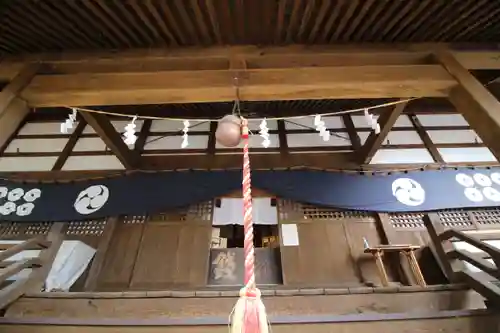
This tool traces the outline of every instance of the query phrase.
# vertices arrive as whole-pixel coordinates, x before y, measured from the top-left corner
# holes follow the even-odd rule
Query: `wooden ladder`
[[[0,309],[3,309],[23,295],[28,292],[39,291],[44,287],[45,280],[49,273],[56,255],[64,238],[61,233],[62,223],[55,223],[51,228],[47,236],[41,236],[30,239],[18,244],[4,244],[0,245],[0,272],[0,286],[4,286],[0,290]],[[21,260],[8,260],[13,256],[27,250],[40,250],[39,256]],[[25,269],[31,269],[30,274],[25,278],[21,278],[9,284],[8,279]]]
[[[487,304],[500,309],[500,250],[493,246],[481,240],[471,236],[461,231],[453,229],[445,230],[441,223],[438,215],[433,212],[424,216],[424,222],[431,239],[433,249],[437,258],[438,263],[449,281],[455,283],[464,283],[480,294],[487,300]],[[452,244],[452,240],[464,242],[483,251],[484,254],[474,253],[464,250],[454,248]],[[479,272],[473,272],[465,268],[465,262],[469,263],[479,269]],[[492,258],[493,264],[486,259]]]

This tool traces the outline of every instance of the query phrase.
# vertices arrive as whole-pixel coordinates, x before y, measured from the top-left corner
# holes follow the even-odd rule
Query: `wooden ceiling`
[[[294,43],[317,44],[348,42],[485,42],[492,43],[500,41],[500,2],[496,0],[279,0],[63,0],[56,1],[25,0],[21,1],[3,1],[0,7],[0,55],[68,50],[91,50],[189,46],[196,45],[237,44],[287,44]]]

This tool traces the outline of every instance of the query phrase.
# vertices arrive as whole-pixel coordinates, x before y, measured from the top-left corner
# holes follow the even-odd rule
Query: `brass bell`
[[[215,135],[217,142],[225,147],[229,148],[238,146],[241,140],[241,120],[238,116],[232,115],[227,115],[219,120],[217,128]]]

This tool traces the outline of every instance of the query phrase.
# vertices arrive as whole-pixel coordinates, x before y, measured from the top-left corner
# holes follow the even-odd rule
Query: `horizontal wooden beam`
[[[300,167],[325,168],[335,168],[341,165],[354,167],[354,162],[350,153],[298,153],[294,154],[251,154],[250,158],[253,169],[262,169]],[[142,156],[142,168],[154,170],[193,169],[219,169],[242,168],[242,158],[241,154],[220,155],[208,156],[204,154],[187,156],[179,155],[168,155],[158,156],[150,155]]]
[[[73,171],[47,171],[25,172],[0,172],[0,177],[21,181],[33,182],[42,181],[58,181],[62,182],[86,179],[95,177],[116,176],[130,173],[131,171],[122,170],[95,170]],[[353,166],[350,162],[346,163],[342,162],[340,157],[338,163],[332,163],[331,169],[340,170],[356,170],[368,172],[393,172],[408,169],[414,170],[420,168],[427,170],[435,170],[442,169],[443,165],[439,163],[387,164],[382,164],[358,166]],[[500,163],[484,162],[470,162],[468,163],[447,163],[446,167],[454,167],[458,168],[467,167],[471,168],[476,167],[499,167]],[[150,164],[148,170],[154,170],[155,166],[166,165],[166,160],[168,156],[155,157],[156,161],[151,161],[154,157],[146,158]],[[226,168],[241,168],[234,159],[234,156],[230,162],[219,162],[218,165],[230,165]],[[203,165],[216,164],[214,163],[203,162],[197,165],[193,164],[189,167],[192,169],[202,169]],[[172,163],[173,169],[180,169],[188,163]],[[201,161],[201,158],[195,158],[187,157],[192,162]],[[255,157],[251,160],[256,163]],[[319,169],[326,169],[321,167],[316,167]],[[312,165],[308,168],[315,168]],[[167,169],[156,169],[159,170],[169,170]],[[181,160],[177,158],[176,162]],[[257,168],[252,166],[253,170]],[[305,158],[309,157],[306,154]]]
[[[455,81],[440,65],[389,65],[385,66],[317,67],[294,67],[274,69],[249,69],[245,71],[245,77],[240,80],[240,99],[249,101],[272,100],[313,99],[385,98],[390,97],[408,98],[413,97],[445,97],[448,90],[455,85]],[[56,75],[40,75],[34,78],[31,84],[23,91],[22,96],[32,106],[38,107],[98,105],[124,105],[231,101],[235,99],[234,76],[231,70],[177,71],[101,73],[91,73]]]
[[[308,45],[294,45],[282,47],[261,47],[249,45],[245,46],[199,48],[195,47],[172,49],[148,49],[124,51],[68,52],[61,53],[28,55],[2,59],[0,66],[0,81],[10,81],[27,62],[42,61],[47,64],[57,73],[108,72],[113,72],[120,68],[126,68],[130,71],[158,71],[183,68],[191,70],[212,69],[219,69],[227,67],[228,59],[236,54],[245,57],[249,63],[249,68],[257,68],[273,66],[286,67],[293,63],[296,67],[325,65],[332,66],[345,66],[365,64],[370,65],[388,65],[417,64],[425,61],[434,49],[448,49],[466,69],[500,69],[500,50],[496,45],[482,44],[459,45],[440,43],[418,44],[351,44],[330,46]]]

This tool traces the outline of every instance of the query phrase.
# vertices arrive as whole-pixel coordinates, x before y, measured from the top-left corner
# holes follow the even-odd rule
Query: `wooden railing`
[[[438,214],[432,213],[425,216],[424,221],[430,236],[432,243],[431,245],[443,272],[450,282],[465,283],[472,289],[481,294],[493,307],[500,307],[500,250],[477,238],[471,236],[461,231],[453,229],[445,230],[441,223]],[[474,253],[465,250],[457,249],[453,246],[452,241],[460,241],[472,246],[484,252],[481,253]],[[465,267],[465,261],[479,269],[479,272],[472,272]],[[492,263],[486,259],[490,259],[494,262]]]
[[[52,226],[47,236],[36,237],[17,244],[0,244],[0,264],[0,294],[0,309],[3,309],[27,292],[39,291],[43,288],[46,278],[50,271],[53,262],[62,242],[61,225],[57,223]],[[15,255],[27,250],[40,250],[39,256],[21,260],[9,260]],[[7,280],[25,269],[31,269],[30,274],[25,278],[20,278],[11,283]]]

